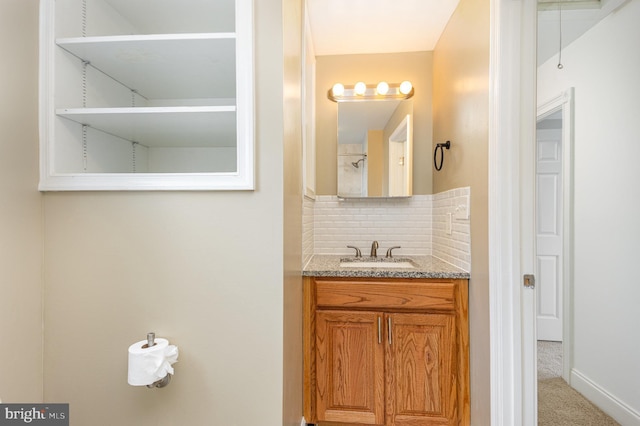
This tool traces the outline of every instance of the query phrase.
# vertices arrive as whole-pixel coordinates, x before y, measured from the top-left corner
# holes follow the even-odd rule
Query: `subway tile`
[[[469,220],[455,220],[452,224],[452,235],[445,235],[447,213],[453,213],[456,206],[465,201],[464,195],[469,194],[469,188],[465,187],[433,195],[421,195],[406,199],[386,200],[341,200],[334,196],[318,196],[314,202],[305,200],[303,225],[305,229],[303,236],[303,256],[307,256],[309,248],[316,254],[327,254],[331,253],[346,254],[351,252],[345,245],[356,245],[362,250],[367,250],[374,239],[378,240],[383,247],[400,245],[405,254],[433,254],[450,263],[468,266],[470,255],[470,231]]]

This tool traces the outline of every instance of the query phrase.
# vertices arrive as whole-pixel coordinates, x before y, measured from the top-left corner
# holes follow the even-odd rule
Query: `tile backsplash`
[[[314,248],[314,207],[315,201],[306,197],[303,197],[303,211],[302,226],[303,230],[302,241],[302,245],[303,265],[307,264],[313,254]]]
[[[410,255],[424,255],[431,254],[431,201],[429,196],[417,196],[409,198],[395,199],[339,199],[334,196],[321,196],[316,199],[314,210],[314,254],[353,254],[355,250],[345,247],[351,245],[361,248],[363,254],[368,254],[373,241],[377,240],[380,245],[379,249],[383,254],[390,246],[402,246],[395,252]]]
[[[470,208],[470,187],[462,187],[433,195],[432,228],[432,255],[456,266],[466,271],[471,271]],[[449,213],[451,217],[451,226],[447,222]]]
[[[379,244],[378,252],[383,255],[390,246],[402,246],[394,252],[398,255],[433,255],[465,270],[470,271],[470,221],[465,218],[468,211],[467,201],[471,190],[467,187],[456,189],[433,195],[417,195],[409,198],[393,199],[340,199],[335,196],[317,196],[316,201],[305,199],[303,205],[303,260],[305,264],[313,254],[326,254],[349,255],[355,252],[346,245],[358,246],[364,255],[368,255],[373,241],[377,240]],[[448,234],[447,214],[451,214],[451,233]]]

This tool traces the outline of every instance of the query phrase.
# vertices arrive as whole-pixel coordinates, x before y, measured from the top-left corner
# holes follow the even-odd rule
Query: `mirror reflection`
[[[363,100],[338,102],[337,136],[338,148],[338,196],[345,198],[376,197],[406,197],[412,195],[412,160],[413,142],[412,128],[413,100],[376,99],[364,101]]]

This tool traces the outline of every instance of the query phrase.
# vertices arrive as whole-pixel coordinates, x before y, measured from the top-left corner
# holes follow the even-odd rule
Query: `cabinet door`
[[[384,350],[382,328],[382,314],[373,312],[318,311],[316,315],[316,361],[317,381],[316,388],[317,416],[319,421],[326,421],[380,425],[384,423]]]
[[[387,326],[386,353],[387,384],[386,424],[398,426],[433,425],[457,425],[458,416],[457,409],[457,388],[456,384],[457,356],[455,333],[455,320],[453,315],[437,314],[389,314],[384,317]]]

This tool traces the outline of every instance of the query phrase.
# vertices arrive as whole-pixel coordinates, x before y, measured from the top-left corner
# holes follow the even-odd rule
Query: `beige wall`
[[[248,192],[84,193],[49,193],[45,195],[45,339],[44,400],[70,402],[72,425],[210,425],[299,424],[301,416],[302,364],[301,332],[300,241],[301,230],[299,88],[300,0],[255,2],[256,78],[256,190]],[[180,357],[172,383],[165,389],[134,388],[127,384],[127,346],[143,337],[151,330],[180,347]]]
[[[302,390],[303,386],[302,311],[302,278],[301,274],[302,260],[302,200],[302,97],[302,34],[303,0],[285,0],[282,2],[284,45],[284,110],[284,219],[284,310],[283,325],[284,329],[283,376],[283,420],[280,424],[288,426],[299,426],[302,415],[303,400]]]
[[[450,151],[445,151],[444,164],[440,173],[434,170],[433,187],[435,193],[463,186],[471,186],[471,260],[470,303],[471,402],[472,410],[471,417],[473,425],[490,425],[489,287],[488,270],[488,155],[489,57],[489,1],[462,0],[439,41],[433,54],[434,72],[434,143],[450,140],[452,144]]]
[[[432,128],[432,52],[413,52],[409,53],[317,56],[316,93],[316,194],[321,195],[337,195],[337,104],[327,99],[327,91],[337,82],[352,84],[361,80],[367,83],[376,83],[382,80],[397,83],[408,79],[414,84],[415,94],[413,98],[414,112],[414,194],[432,194],[431,162]]]
[[[42,199],[37,190],[38,174],[38,0],[1,0],[0,5],[0,85],[0,173],[0,398],[5,402],[42,402]]]

